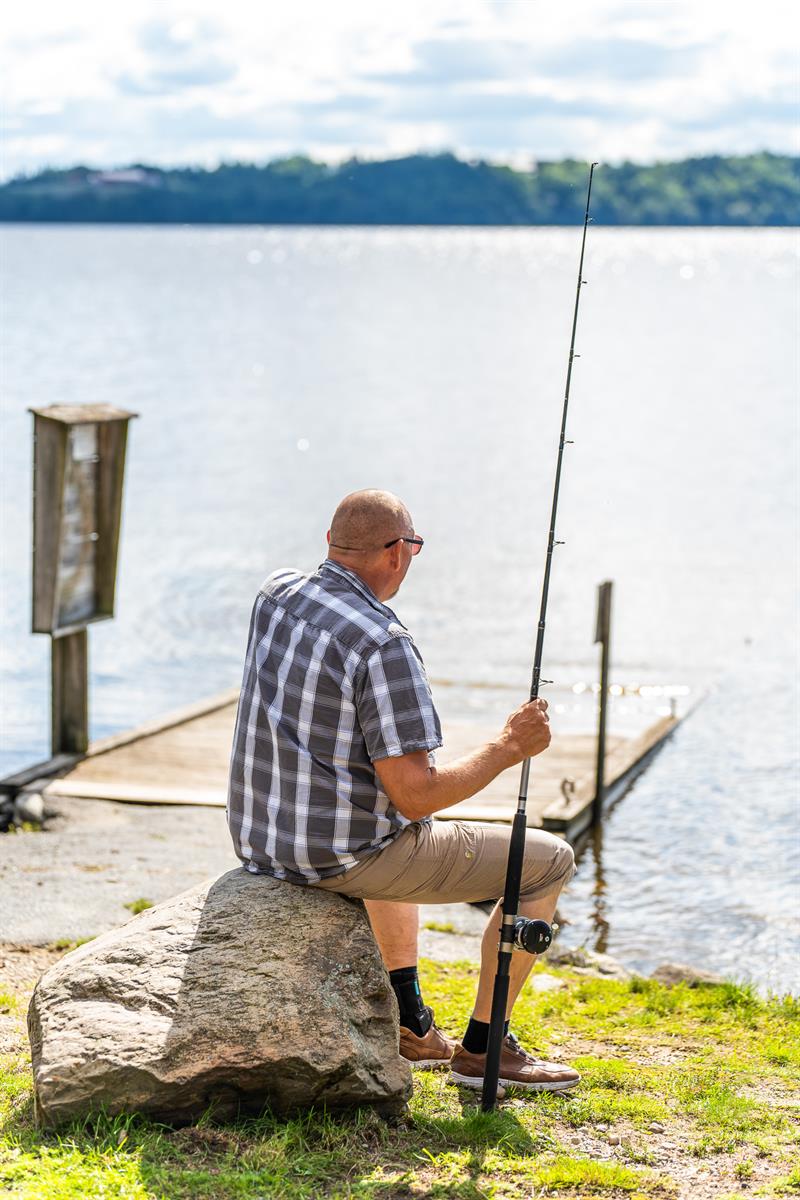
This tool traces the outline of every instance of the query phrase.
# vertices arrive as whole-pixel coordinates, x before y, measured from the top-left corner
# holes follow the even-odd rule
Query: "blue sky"
[[[562,0],[291,0],[192,0],[188,3],[142,0],[77,0],[69,5],[32,0],[5,14],[0,46],[3,177],[49,165],[121,165],[136,161],[210,166],[235,159],[259,162],[300,151],[333,162],[350,156],[379,157],[442,149],[519,164],[565,156],[649,161],[703,153],[800,152],[798,23],[793,6],[783,0]]]

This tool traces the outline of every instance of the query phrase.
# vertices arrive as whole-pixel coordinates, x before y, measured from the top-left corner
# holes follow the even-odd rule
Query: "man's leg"
[[[478,1089],[483,1086],[486,1056],[490,1027],[492,999],[497,967],[498,946],[503,906],[498,902],[493,911],[483,937],[481,973],[475,1007],[460,1047],[456,1046],[451,1065],[451,1079]],[[502,1084],[511,1084],[533,1090],[567,1090],[579,1082],[578,1072],[555,1063],[537,1061],[514,1040],[505,1040],[501,1051],[500,1078]],[[509,992],[506,1010],[506,1032],[513,1006],[537,957],[524,951],[515,951],[512,955],[509,974]],[[544,896],[520,900],[520,915],[552,922],[564,879]]]
[[[416,967],[418,956],[418,905],[409,903],[371,900],[364,900],[373,932],[388,972]],[[503,904],[498,902],[491,915],[482,939],[481,972],[473,1016],[477,1021],[488,1022],[490,1017]],[[521,951],[512,954],[507,1017],[536,960],[536,956]],[[520,902],[520,914],[526,917],[543,919],[550,923],[554,916],[559,892],[553,892],[548,896]]]
[[[505,882],[508,853],[508,830],[497,825],[454,821],[439,821],[404,831],[385,849],[347,872],[346,877],[322,880],[317,886],[366,900],[377,939],[390,964],[399,962],[414,971],[417,930],[415,905],[471,901],[499,894]],[[533,828],[527,832],[520,905],[521,915],[552,921],[559,892],[574,872],[573,853],[567,842]],[[455,1080],[481,1086],[499,939],[499,909],[495,908],[483,940],[481,977],[475,1010],[461,1048],[457,1046],[451,1068]],[[526,1086],[559,1090],[578,1082],[577,1072],[551,1064],[539,1064],[512,1042],[504,1045],[503,1077]],[[509,1011],[534,963],[534,957],[521,950],[512,957]],[[437,1032],[434,1025],[425,1037]],[[407,1037],[415,1053],[418,1047]]]
[[[491,915],[482,939],[481,970],[477,995],[473,1013],[473,1020],[483,1023],[490,1022],[493,990],[497,967],[502,913],[502,904],[499,900]],[[538,957],[523,951],[515,951],[512,955],[509,976],[509,996],[505,1017],[510,1016],[514,1004]],[[546,896],[520,902],[519,914],[529,918],[538,918],[552,923],[561,888]]]
[[[375,900],[366,899],[365,904],[375,938],[377,942],[398,1003],[401,1030],[409,1030],[418,1038],[425,1039],[433,1024],[432,1011],[424,1005],[418,978],[418,906],[412,903]],[[430,1050],[426,1042],[424,1049],[427,1054]]]
[[[385,965],[388,971],[416,965],[418,954],[418,905],[410,903],[368,899],[364,901],[375,938],[377,942]]]

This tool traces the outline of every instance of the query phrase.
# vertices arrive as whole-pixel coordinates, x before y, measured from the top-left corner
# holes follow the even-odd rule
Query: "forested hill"
[[[528,171],[483,162],[465,162],[447,153],[373,162],[355,160],[333,167],[298,156],[264,165],[226,164],[214,169],[161,169],[140,164],[117,170],[93,170],[84,166],[15,178],[0,186],[0,221],[188,223],[470,225],[557,225],[578,223],[583,219],[587,166],[575,161],[541,162]],[[800,223],[800,158],[761,153],[742,157],[705,157],[645,166],[632,163],[601,167],[595,174],[592,213],[598,225],[699,225],[786,226]]]

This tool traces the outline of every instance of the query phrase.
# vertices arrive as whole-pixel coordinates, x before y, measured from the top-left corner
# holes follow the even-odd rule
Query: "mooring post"
[[[601,823],[605,789],[605,778],[606,723],[608,700],[608,682],[610,651],[611,605],[613,585],[612,581],[604,581],[598,588],[598,595],[595,643],[601,643],[601,660],[598,728],[595,795],[592,810],[592,823],[597,826]]]

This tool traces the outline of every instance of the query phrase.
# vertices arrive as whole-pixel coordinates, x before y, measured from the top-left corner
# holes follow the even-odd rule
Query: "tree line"
[[[567,225],[582,222],[588,165],[575,160],[541,161],[526,170],[480,161],[464,161],[449,153],[375,161],[352,160],[333,167],[298,155],[262,165],[228,162],[213,169],[183,168],[167,169],[139,164],[118,170],[52,169],[11,179],[0,186],[0,221],[238,224]],[[628,162],[603,167],[594,174],[592,213],[598,225],[673,225],[782,226],[799,224],[800,158],[764,152],[740,157],[711,156],[645,165]]]

